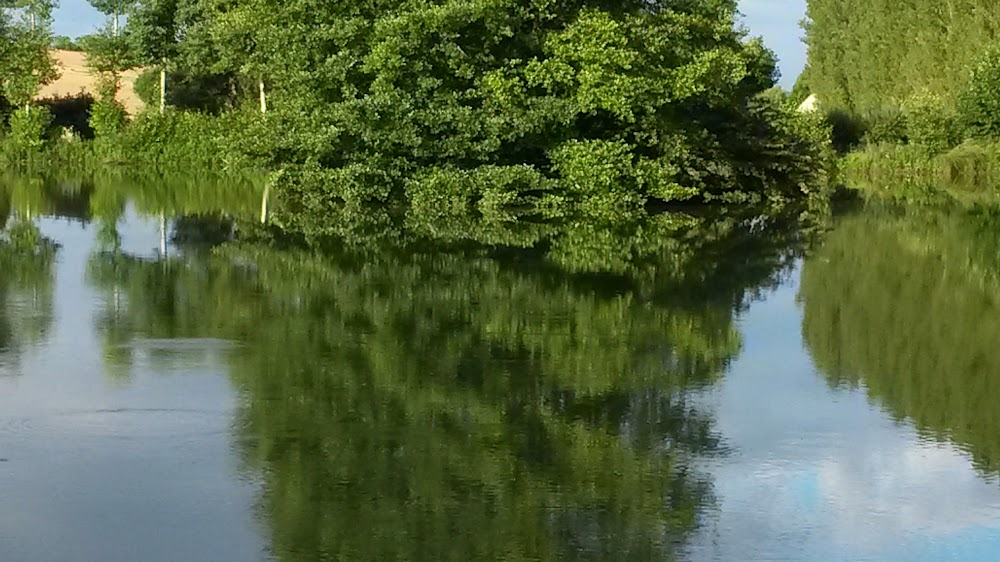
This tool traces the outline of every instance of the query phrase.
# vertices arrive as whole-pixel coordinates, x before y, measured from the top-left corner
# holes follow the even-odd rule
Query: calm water
[[[754,218],[670,220],[614,231],[562,231],[533,238],[537,250],[432,249],[425,240],[391,256],[351,241],[359,252],[333,257],[240,244],[208,248],[237,230],[229,218],[251,217],[260,200],[236,189],[214,200],[177,187],[167,190],[13,182],[0,187],[0,224],[13,241],[0,248],[0,561],[94,560],[650,560],[986,560],[1000,558],[1000,247],[1000,221],[987,211],[955,213],[855,211],[838,218],[828,232],[810,233]]]

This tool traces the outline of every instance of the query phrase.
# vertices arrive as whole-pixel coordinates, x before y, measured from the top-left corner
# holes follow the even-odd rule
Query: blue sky
[[[763,36],[768,47],[775,51],[779,58],[779,64],[782,74],[781,85],[790,89],[806,62],[806,47],[801,41],[802,31],[798,23],[805,17],[806,7],[806,0],[739,0],[740,9],[744,16],[744,22],[753,34]]]
[[[800,40],[801,32],[798,23],[805,15],[805,0],[740,0],[740,9],[745,16],[744,22],[753,34],[763,36],[768,46],[778,54],[782,75],[781,84],[787,88],[791,87],[805,63],[805,49]],[[104,22],[103,16],[91,7],[86,0],[62,0],[60,8],[55,13],[55,34],[73,37],[90,33]]]

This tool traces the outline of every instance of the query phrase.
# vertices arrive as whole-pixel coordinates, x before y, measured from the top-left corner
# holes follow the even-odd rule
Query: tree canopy
[[[94,67],[115,76],[127,64],[142,63],[160,68],[160,106],[172,99],[225,99],[200,106],[219,110],[251,103],[260,110],[229,127],[225,151],[244,155],[279,176],[279,207],[321,226],[337,204],[371,202],[433,206],[439,202],[547,217],[571,215],[604,220],[641,215],[649,205],[718,201],[734,203],[786,201],[814,195],[823,168],[824,132],[761,93],[775,85],[775,55],[736,26],[735,0],[543,0],[527,3],[511,0],[313,2],[264,0],[93,0],[113,23],[88,44]],[[120,131],[117,112],[101,104],[92,128],[113,136]],[[141,88],[152,99],[148,77]],[[181,97],[168,92],[173,87],[186,91]],[[192,93],[198,83],[206,85],[200,95]]]
[[[911,95],[925,91],[940,95],[951,95],[963,89],[969,80],[971,67],[984,50],[1000,38],[1000,15],[993,0],[808,0],[806,32],[809,59],[808,86],[829,106],[860,112],[902,102]]]

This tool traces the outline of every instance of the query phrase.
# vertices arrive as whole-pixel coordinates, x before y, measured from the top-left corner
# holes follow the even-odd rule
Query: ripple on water
[[[0,421],[0,436],[5,435],[12,437],[74,437],[136,440],[186,438],[214,435],[226,432],[228,428],[229,416],[227,412],[218,411],[183,409],[123,408],[62,412]]]

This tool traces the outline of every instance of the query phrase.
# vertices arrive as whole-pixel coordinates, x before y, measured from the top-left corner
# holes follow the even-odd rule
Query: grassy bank
[[[847,187],[858,190],[870,197],[897,199],[913,203],[936,203],[952,200],[965,203],[1000,203],[1000,143],[986,140],[969,140],[952,149],[939,153],[923,145],[907,144],[873,144],[846,155],[842,161],[841,178]]]
[[[240,137],[233,131],[246,131],[249,136],[259,135],[263,124],[259,115],[237,112],[216,116],[193,112],[169,111],[163,115],[144,113],[110,128],[95,139],[92,131],[47,114],[42,117],[42,133],[26,138],[15,130],[0,131],[0,166],[12,173],[49,176],[56,172],[76,178],[110,174],[147,176],[152,175],[199,177],[257,178],[264,175],[263,164],[251,142],[236,142]]]

